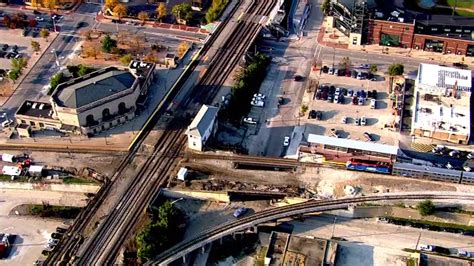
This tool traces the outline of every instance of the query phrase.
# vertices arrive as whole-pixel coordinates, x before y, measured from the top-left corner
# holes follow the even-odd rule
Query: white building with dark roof
[[[461,144],[467,144],[470,138],[471,124],[471,117],[470,112],[472,80],[471,71],[448,67],[430,64],[420,64],[418,71],[418,75],[415,81],[415,97],[412,112],[412,122],[411,131],[412,135],[431,138]]]
[[[52,128],[66,132],[73,132],[90,135],[103,131],[125,122],[135,117],[137,109],[145,103],[147,99],[149,86],[153,82],[155,65],[151,63],[132,61],[128,67],[120,67],[110,66],[60,84],[55,89],[50,99],[50,103],[37,103],[30,101],[26,101],[17,112],[16,117],[18,124],[24,128],[29,125],[29,130],[38,130]]]
[[[202,151],[205,145],[208,140],[215,132],[217,128],[216,123],[217,114],[219,109],[216,107],[208,105],[203,105],[195,117],[192,122],[188,127],[186,134],[188,137],[188,148],[195,150]]]

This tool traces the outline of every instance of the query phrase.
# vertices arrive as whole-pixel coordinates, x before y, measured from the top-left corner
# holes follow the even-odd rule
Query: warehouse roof
[[[309,134],[308,138],[308,142],[313,143],[326,145],[330,145],[340,147],[355,149],[359,150],[375,152],[393,155],[397,155],[399,148],[395,146],[362,141],[347,139],[331,137],[320,135],[313,134]]]

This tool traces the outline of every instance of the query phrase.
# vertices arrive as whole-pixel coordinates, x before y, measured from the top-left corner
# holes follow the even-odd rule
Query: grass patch
[[[12,180],[10,175],[0,175],[0,182],[29,182],[27,181],[31,178],[24,176],[18,176],[13,180]]]
[[[457,2],[456,4],[456,0],[438,0],[438,4],[454,7],[456,5],[457,7],[468,8],[474,8],[474,2],[471,0],[457,0]]]
[[[419,228],[424,228],[435,231],[439,231],[443,230],[450,231],[458,233],[464,231],[474,231],[474,226],[471,226],[460,224],[437,222],[422,220],[409,219],[394,217],[389,216],[390,222],[394,224],[401,225],[406,225]]]
[[[257,257],[256,261],[257,259],[257,266],[264,266],[265,264],[265,258],[268,248],[268,246],[267,248],[266,246],[261,248],[259,253],[258,253]]]
[[[412,257],[408,258],[407,262],[407,266],[417,266],[417,260],[414,258],[410,258]]]
[[[474,12],[469,11],[465,10],[462,10],[456,9],[455,13],[459,16],[468,17],[474,17]]]
[[[91,180],[69,176],[62,179],[64,184],[95,184],[98,183],[92,180]]]
[[[30,204],[32,205],[27,205],[27,213],[30,215],[38,216],[43,217],[55,218],[72,219],[76,217],[80,212],[82,208],[78,207],[62,206],[56,206],[45,204],[42,205],[38,204]]]

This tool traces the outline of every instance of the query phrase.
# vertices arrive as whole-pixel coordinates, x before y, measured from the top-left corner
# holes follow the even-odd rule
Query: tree
[[[157,19],[161,21],[160,22],[166,17],[167,13],[167,11],[165,3],[160,3],[157,8],[156,10],[157,18]]]
[[[124,65],[128,65],[133,59],[132,55],[128,54],[127,54],[123,56],[118,60]]]
[[[50,34],[50,33],[46,28],[42,28],[40,32],[40,35],[41,37],[46,39]]]
[[[177,18],[179,24],[179,21],[183,20],[187,23],[190,19],[192,19],[193,14],[192,9],[190,4],[186,3],[181,3],[183,4],[178,4],[173,7],[172,10],[173,15]]]
[[[49,9],[52,12],[56,7],[56,0],[43,0],[43,5],[44,7]]]
[[[100,54],[100,50],[94,45],[90,44],[84,47],[83,48],[83,53],[85,57],[94,57],[96,59],[99,54]]]
[[[346,70],[350,69],[351,63],[351,61],[349,57],[344,57],[341,59],[340,66],[340,67]]]
[[[303,115],[307,112],[308,108],[308,106],[304,104],[302,106],[301,104],[300,111],[301,115]]]
[[[425,216],[433,214],[435,211],[435,206],[431,200],[425,200],[417,204],[417,208],[422,216]]]
[[[77,72],[79,77],[82,76],[83,76],[96,70],[93,68],[88,67],[84,65],[80,64],[78,67],[78,72]]]
[[[228,2],[228,0],[213,0],[211,6],[206,13],[205,17],[207,22],[210,23],[214,22],[218,17],[222,10],[224,9]]]
[[[31,40],[33,41],[31,41],[31,46],[34,52],[39,52],[40,50],[40,43],[36,41]]]
[[[375,64],[371,64],[369,69],[369,73],[373,73],[372,74],[378,71],[377,65]]]
[[[142,25],[146,24],[145,23],[149,18],[149,14],[147,12],[143,11],[142,11],[140,12],[139,12],[137,16],[139,20],[143,21],[142,22]]]
[[[189,47],[189,43],[185,41],[182,41],[179,45],[177,49],[177,54],[178,58],[182,58],[185,54]]]
[[[102,44],[102,50],[105,52],[109,53],[111,52],[113,48],[117,47],[117,41],[111,38],[110,35],[107,34],[102,40],[101,42]]]
[[[121,4],[117,4],[113,9],[113,11],[114,15],[118,17],[119,20],[124,17],[127,13],[127,9],[125,5]]]
[[[22,72],[18,69],[11,69],[9,73],[8,72],[8,76],[12,81],[16,81],[19,77],[21,73]]]
[[[395,76],[402,75],[404,72],[404,65],[397,63],[390,65],[388,69],[388,74],[391,76]]]
[[[60,72],[52,77],[50,83],[50,90],[51,92],[61,83],[65,81],[65,77],[64,77],[63,73]]]
[[[105,7],[111,10],[113,10],[115,7],[116,6],[120,3],[119,2],[118,0],[105,0]]]
[[[79,66],[77,65],[70,65],[66,66],[66,67],[69,73],[71,73],[71,75],[75,78],[79,77],[78,73],[79,69]]]
[[[11,62],[12,69],[16,69],[20,70],[20,73],[27,65],[27,60],[24,58],[20,58],[16,59],[12,59]]]
[[[320,7],[321,10],[324,15],[328,15],[328,14],[330,10],[330,0],[324,0]]]

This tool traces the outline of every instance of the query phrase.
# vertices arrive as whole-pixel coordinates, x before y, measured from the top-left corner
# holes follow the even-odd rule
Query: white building
[[[431,138],[461,144],[467,144],[469,140],[471,127],[470,106],[472,82],[471,71],[448,67],[430,64],[420,64],[417,77],[415,81],[415,97],[412,112],[413,114],[411,131],[412,135]]]
[[[192,122],[189,126],[186,133],[188,137],[188,148],[195,150],[202,151],[204,147],[206,142],[215,132],[217,128],[216,125],[216,120],[218,109],[217,107],[207,105],[203,105]]]

